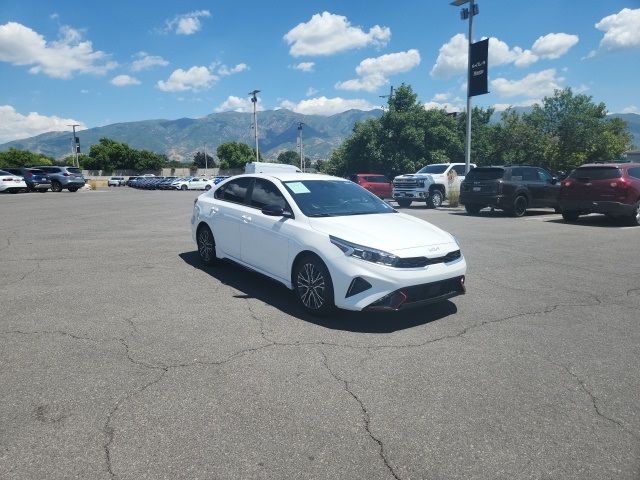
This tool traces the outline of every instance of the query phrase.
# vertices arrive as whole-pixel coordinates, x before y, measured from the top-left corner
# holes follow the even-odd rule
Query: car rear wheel
[[[412,202],[412,200],[401,199],[397,199],[397,202],[399,206],[403,208],[407,208],[411,206]]]
[[[633,226],[636,226],[640,225],[640,201],[638,201],[635,205],[635,209],[633,214],[629,217],[629,221],[628,223]]]
[[[562,214],[563,219],[567,222],[576,222],[579,217],[579,212],[573,211],[563,211]]]
[[[314,255],[306,255],[298,260],[295,265],[293,271],[293,285],[296,296],[302,307],[308,312],[317,316],[326,316],[335,309],[333,287],[331,277],[329,272],[323,261],[318,257]]]
[[[528,205],[527,199],[524,195],[520,195],[515,198],[513,207],[512,214],[517,217],[521,217],[525,215]]]
[[[62,185],[57,181],[52,181],[51,186],[52,193],[53,192],[61,192],[62,190]]]
[[[440,189],[436,189],[431,191],[429,197],[427,201],[427,206],[430,208],[439,208],[442,204],[444,198],[442,193]]]
[[[215,241],[212,233],[210,229],[207,225],[203,225],[198,228],[196,236],[198,251],[201,261],[206,265],[214,265],[217,261],[215,246]]]
[[[480,211],[483,207],[482,205],[474,204],[465,204],[465,209],[468,214],[473,215],[478,215]]]

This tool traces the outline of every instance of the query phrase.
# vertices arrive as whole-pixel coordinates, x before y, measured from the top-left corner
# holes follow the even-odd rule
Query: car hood
[[[309,218],[310,226],[316,230],[356,244],[378,249],[392,253],[398,253],[402,250],[438,245],[455,243],[452,235],[427,222],[402,213],[390,213],[386,214],[359,215],[332,217]]]
[[[423,179],[431,181],[432,177],[432,175],[428,174],[419,174],[415,173],[417,174],[407,174],[401,175],[394,177],[394,181],[397,180],[406,180],[419,179]]]

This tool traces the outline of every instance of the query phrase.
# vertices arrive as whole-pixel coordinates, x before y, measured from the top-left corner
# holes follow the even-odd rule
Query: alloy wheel
[[[214,242],[213,237],[208,227],[204,227],[199,230],[197,238],[198,251],[201,258],[204,263],[208,264],[212,262],[214,258],[215,254],[215,246]]]
[[[323,273],[312,263],[305,263],[297,274],[296,284],[299,296],[304,306],[311,310],[318,310],[325,304],[325,281]]]
[[[515,216],[520,217],[524,215],[526,211],[527,207],[527,201],[525,197],[523,196],[518,196],[515,201],[514,210]]]

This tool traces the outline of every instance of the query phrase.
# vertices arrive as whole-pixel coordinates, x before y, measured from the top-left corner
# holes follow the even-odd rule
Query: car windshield
[[[72,168],[67,168],[67,171],[71,173],[77,174],[81,174],[81,170],[78,168],[70,167]]]
[[[504,168],[476,168],[469,171],[465,179],[467,181],[493,180],[502,179],[504,172]]]
[[[353,182],[340,180],[304,180],[284,182],[285,187],[291,195],[302,212],[309,217],[321,217],[355,215],[390,213],[395,213],[394,209],[374,195]]]
[[[429,165],[424,167],[417,172],[417,173],[428,174],[441,174],[445,172],[449,165],[445,164],[435,164],[433,165]]]
[[[600,180],[618,178],[622,177],[622,172],[619,168],[615,167],[582,167],[578,168],[571,173],[570,178],[574,178],[578,179],[582,178],[592,180]]]

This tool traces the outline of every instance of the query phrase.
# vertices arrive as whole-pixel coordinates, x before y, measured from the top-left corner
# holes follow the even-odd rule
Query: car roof
[[[622,162],[618,163],[591,163],[582,165],[577,168],[585,167],[594,168],[600,167],[605,168],[609,167],[618,168],[630,167],[634,168],[636,167],[640,167],[640,163],[633,163]]]
[[[247,177],[271,179],[277,179],[284,182],[292,181],[315,180],[334,180],[347,181],[349,180],[324,174],[305,173],[293,172],[272,172],[268,173],[245,174],[232,177],[234,178]]]

